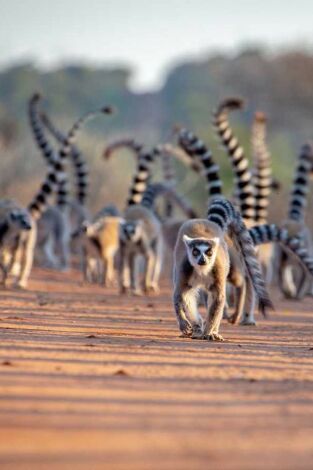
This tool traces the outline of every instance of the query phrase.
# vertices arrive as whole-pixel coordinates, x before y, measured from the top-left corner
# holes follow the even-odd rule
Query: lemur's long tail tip
[[[34,93],[31,98],[31,101],[38,101],[42,98],[42,94],[41,93],[37,91],[37,92]]]
[[[264,298],[259,300],[258,308],[264,317],[267,317],[267,310],[275,310],[274,306],[272,302],[269,298]]]
[[[109,115],[113,114],[117,112],[116,108],[112,106],[106,106],[101,109],[101,111],[105,114],[109,114]]]
[[[267,117],[265,113],[260,111],[256,111],[258,112],[255,112],[254,117],[257,122],[263,123],[267,122]]]
[[[219,109],[225,109],[223,108],[232,109],[241,109],[244,107],[245,103],[243,99],[238,97],[229,97],[222,101],[219,107]]]

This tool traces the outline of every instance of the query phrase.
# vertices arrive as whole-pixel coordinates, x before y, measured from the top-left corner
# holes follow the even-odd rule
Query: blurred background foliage
[[[0,72],[0,140],[1,160],[0,183],[1,197],[10,196],[27,203],[40,183],[46,169],[40,155],[33,142],[27,119],[27,104],[30,97],[35,91],[40,91],[45,98],[43,106],[55,124],[65,131],[80,114],[105,104],[111,104],[119,110],[113,117],[99,117],[87,125],[79,137],[78,142],[90,165],[92,187],[90,197],[90,206],[94,210],[106,203],[116,201],[122,208],[134,166],[134,160],[126,151],[105,163],[101,157],[105,145],[114,138],[132,136],[148,146],[170,140],[173,125],[179,123],[193,130],[211,147],[220,166],[226,192],[232,194],[232,178],[231,169],[224,152],[219,146],[211,127],[211,113],[220,100],[230,96],[240,96],[246,100],[245,111],[231,114],[231,121],[248,155],[250,155],[250,131],[253,115],[256,110],[265,112],[268,116],[269,144],[273,160],[274,175],[280,180],[283,186],[280,194],[273,198],[272,210],[283,212],[282,204],[286,205],[286,199],[297,155],[301,144],[312,137],[313,99],[313,55],[305,50],[287,50],[272,55],[257,47],[247,47],[234,56],[217,54],[200,61],[190,60],[175,66],[169,72],[161,89],[150,93],[133,93],[129,87],[132,70],[125,67],[113,69],[87,66],[83,64],[69,64],[54,70],[41,70],[32,63],[18,63]],[[192,173],[185,179],[185,169],[176,162],[180,190],[193,199],[195,207],[202,210],[206,197],[204,187]]]

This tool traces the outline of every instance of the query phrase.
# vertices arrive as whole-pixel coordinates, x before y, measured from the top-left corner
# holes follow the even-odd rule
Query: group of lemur
[[[88,113],[77,120],[68,132],[59,131],[42,110],[42,97],[37,93],[29,100],[29,121],[34,139],[48,166],[47,175],[40,189],[26,208],[11,199],[0,200],[0,262],[3,286],[12,278],[15,286],[26,288],[34,260],[46,267],[65,270],[69,266],[72,252],[80,258],[85,281],[113,285],[117,273],[120,292],[136,295],[158,292],[164,252],[167,248],[173,254],[173,303],[180,331],[187,336],[212,340],[224,340],[218,330],[223,317],[233,324],[255,325],[254,313],[257,305],[262,314],[272,305],[266,286],[275,280],[286,297],[300,299],[313,293],[313,249],[310,231],[305,222],[305,210],[310,179],[313,174],[313,147],[309,144],[303,145],[297,160],[287,215],[284,222],[277,224],[268,224],[268,208],[270,194],[275,185],[271,169],[271,159],[266,140],[266,119],[263,113],[255,113],[251,136],[253,170],[229,123],[229,112],[243,108],[243,100],[233,98],[224,100],[213,113],[213,122],[216,132],[228,155],[234,172],[235,190],[231,200],[224,196],[218,166],[209,148],[194,133],[177,125],[173,131],[176,143],[159,144],[150,149],[132,139],[117,140],[106,148],[104,155],[107,159],[122,146],[131,149],[136,156],[136,170],[131,184],[125,210],[121,213],[112,202],[92,217],[86,205],[88,190],[88,164],[75,142],[78,131],[88,119],[100,114],[110,115],[114,109],[108,106]],[[197,181],[206,180],[209,201],[206,218],[197,215],[189,201],[178,193],[172,157],[179,159],[188,166],[187,172],[198,172]],[[72,162],[77,189],[75,197],[69,197],[69,161]],[[152,182],[153,167],[159,159],[163,169],[163,180]],[[205,319],[198,313],[201,302],[209,310]],[[174,207],[179,207],[184,216],[176,217]],[[50,138],[55,139],[55,145],[51,145]],[[161,197],[163,205],[157,204]],[[228,313],[230,306],[234,313]]]

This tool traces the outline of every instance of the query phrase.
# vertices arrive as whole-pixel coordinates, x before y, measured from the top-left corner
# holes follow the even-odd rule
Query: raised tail
[[[267,308],[274,308],[268,294],[260,265],[257,259],[253,241],[249,232],[246,227],[240,214],[234,207],[232,203],[223,197],[216,197],[211,202],[208,209],[208,220],[218,225],[224,233],[228,231],[238,250],[241,254],[253,286],[259,301],[259,310],[265,315]]]
[[[286,228],[281,228],[275,224],[263,224],[250,228],[249,232],[254,243],[256,245],[267,243],[279,242],[296,256],[305,269],[313,276],[313,259],[307,249],[303,246],[303,242],[301,238],[296,236],[291,236]]]
[[[227,152],[233,168],[235,175],[236,194],[239,199],[240,210],[243,218],[248,221],[254,221],[255,217],[255,194],[252,182],[252,175],[249,169],[249,162],[245,156],[244,151],[237,138],[234,134],[230,126],[228,118],[229,111],[243,108],[243,100],[236,98],[228,98],[221,103],[213,115],[213,124],[221,141]]]
[[[51,195],[55,192],[58,185],[58,179],[56,175],[60,169],[57,162],[54,164],[56,172],[52,170],[48,172],[45,180],[40,189],[29,204],[28,208],[34,220],[36,221],[40,218],[47,208],[49,201]]]
[[[313,149],[311,144],[307,143],[302,146],[298,159],[298,162],[295,171],[289,205],[288,218],[299,222],[304,220],[304,210],[307,204],[308,183],[313,166]]]
[[[54,172],[57,177],[57,184],[56,188],[57,198],[57,204],[62,211],[67,206],[69,197],[69,181],[63,160],[61,161],[46,137],[40,116],[39,106],[41,99],[41,95],[37,93],[31,97],[29,104],[29,118],[30,124],[36,144],[37,144],[50,168],[52,173]]]
[[[125,147],[131,149],[135,154],[138,158],[143,148],[143,145],[137,142],[133,139],[128,138],[130,139],[119,139],[108,145],[105,149],[103,153],[103,157],[106,159],[109,159],[115,151]]]
[[[255,221],[260,224],[266,223],[268,216],[269,197],[272,190],[272,175],[271,158],[266,141],[266,124],[267,120],[265,114],[260,112],[255,113],[252,127],[251,140],[252,151],[254,162],[253,181],[254,181],[256,205],[255,208]]]
[[[150,151],[141,150],[139,157],[136,170],[129,192],[129,196],[127,202],[127,206],[141,204],[143,196],[147,188],[151,178],[151,166],[155,159],[156,155],[159,155],[159,151],[155,148]]]
[[[207,185],[208,191],[209,196],[215,196],[222,193],[222,184],[221,180],[219,176],[219,166],[214,162],[212,153],[198,137],[194,134],[186,129],[183,128],[178,131],[178,142],[179,144],[187,154],[194,158],[195,156],[199,158],[203,166],[203,171],[207,181]]]
[[[70,154],[73,164],[75,173],[76,181],[76,198],[81,205],[85,205],[88,196],[89,178],[89,173],[86,160],[83,155],[80,151],[76,145],[72,145]],[[66,135],[58,129],[56,127],[51,121],[45,113],[41,113],[41,119],[44,125],[60,144],[64,145],[66,142]]]

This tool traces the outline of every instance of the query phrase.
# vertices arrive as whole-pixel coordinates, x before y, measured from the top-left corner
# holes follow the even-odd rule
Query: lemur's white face
[[[136,243],[140,241],[142,233],[142,225],[140,221],[123,221],[120,226],[120,234],[121,240],[127,243],[128,242]]]
[[[186,248],[188,259],[191,265],[195,268],[197,272],[204,274],[210,271],[214,265],[219,244],[219,239],[217,238],[208,239],[204,238],[191,238],[184,234],[183,238]]]

